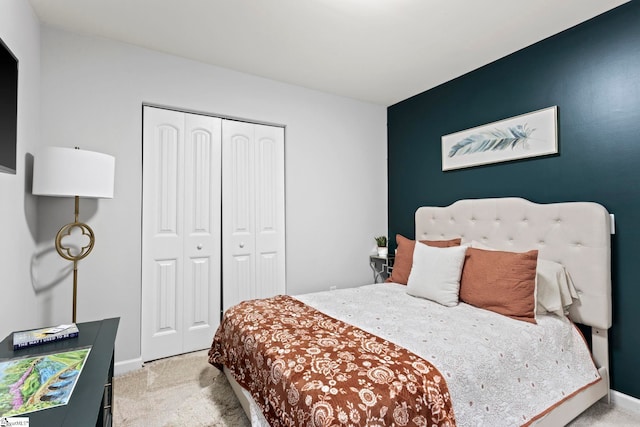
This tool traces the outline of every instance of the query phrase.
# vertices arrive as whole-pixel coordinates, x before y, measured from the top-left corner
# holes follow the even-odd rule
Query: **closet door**
[[[243,300],[273,296],[286,292],[285,276],[284,159],[284,128],[225,120],[222,125],[223,129],[223,263],[223,311]]]
[[[146,361],[208,347],[219,323],[220,297],[220,194],[221,182],[220,119],[144,106],[143,145],[143,225],[142,248],[142,358]]]
[[[184,332],[183,353],[209,347],[218,325],[220,316],[221,250],[221,119],[212,117],[185,113],[185,197],[184,220]]]
[[[223,125],[223,184],[224,188],[222,209],[223,253],[223,311],[241,301],[249,299],[256,294],[255,286],[256,280],[255,273],[255,173],[255,147],[253,131],[254,125],[249,123],[224,120]]]
[[[255,184],[256,238],[255,242],[256,250],[256,291],[255,298],[264,298],[286,293],[285,264],[285,227],[284,140],[284,128],[260,125],[254,125],[256,150],[255,157]]]

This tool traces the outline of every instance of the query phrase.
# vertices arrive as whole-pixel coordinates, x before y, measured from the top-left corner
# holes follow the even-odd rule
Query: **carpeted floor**
[[[142,369],[114,378],[114,427],[171,427],[176,426],[203,427],[218,426],[242,427],[251,425],[223,374],[207,362],[207,351],[200,351],[148,363]],[[623,411],[601,403],[597,403],[570,424],[571,427],[595,426],[617,427],[640,426],[640,416],[634,416]]]
[[[114,427],[128,427],[191,426],[195,427],[216,426],[243,427],[251,425],[223,374],[207,362],[207,351],[199,351],[148,363],[141,369],[114,378],[114,388],[113,423]]]

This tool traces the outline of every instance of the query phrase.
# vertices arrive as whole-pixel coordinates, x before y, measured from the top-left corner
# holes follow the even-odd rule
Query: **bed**
[[[564,425],[600,399],[609,400],[609,364],[607,331],[611,327],[610,216],[603,206],[589,202],[537,204],[518,198],[460,200],[447,207],[421,207],[415,213],[415,240],[440,242],[459,239],[466,254],[459,293],[468,292],[469,251],[493,259],[507,252],[522,260],[525,255],[561,265],[577,291],[566,316],[538,313],[541,260],[538,265],[534,319],[517,319],[463,302],[449,304],[438,295],[437,302],[407,294],[410,286],[391,282],[291,297],[283,296],[241,304],[227,311],[210,351],[210,362],[223,369],[253,425],[289,425],[455,425]],[[573,322],[590,327],[590,352]],[[286,381],[288,374],[306,376],[298,389]],[[370,383],[383,383],[383,389],[372,394],[363,393]],[[260,395],[252,388],[256,382],[273,388]],[[248,367],[248,359],[258,359],[266,371]],[[334,337],[336,332],[345,332],[359,342]],[[314,328],[312,332],[301,332],[302,318]],[[289,407],[303,399],[308,404],[304,410]],[[441,250],[437,255],[452,253],[462,251],[454,247]],[[317,335],[325,347],[305,341]],[[350,388],[361,394],[354,399],[344,393]],[[263,354],[253,353],[261,344],[268,343]],[[244,325],[244,333],[230,327],[231,323]],[[416,282],[418,263],[413,263],[412,280]],[[242,362],[228,367],[224,362],[236,358]],[[350,360],[354,352],[365,356],[363,360]],[[309,354],[294,353],[296,343]],[[300,362],[305,361],[316,364],[312,370]],[[424,396],[415,393],[416,386],[425,390]],[[320,380],[307,371],[326,375]],[[222,352],[221,341],[229,344]],[[306,397],[299,388],[308,388]]]

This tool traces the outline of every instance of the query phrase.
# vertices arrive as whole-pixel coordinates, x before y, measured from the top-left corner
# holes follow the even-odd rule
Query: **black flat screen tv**
[[[0,38],[0,172],[16,174],[17,150],[17,114],[18,92],[18,60]]]

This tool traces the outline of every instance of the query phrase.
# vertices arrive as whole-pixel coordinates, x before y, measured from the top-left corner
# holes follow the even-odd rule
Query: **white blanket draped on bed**
[[[462,303],[454,307],[445,307],[433,302],[406,294],[406,286],[387,283],[295,296],[301,301],[329,315],[399,344],[433,363],[446,378],[452,398],[458,426],[508,426],[523,425],[564,399],[600,378],[582,336],[568,320],[551,315],[539,315],[537,325],[516,320]]]

